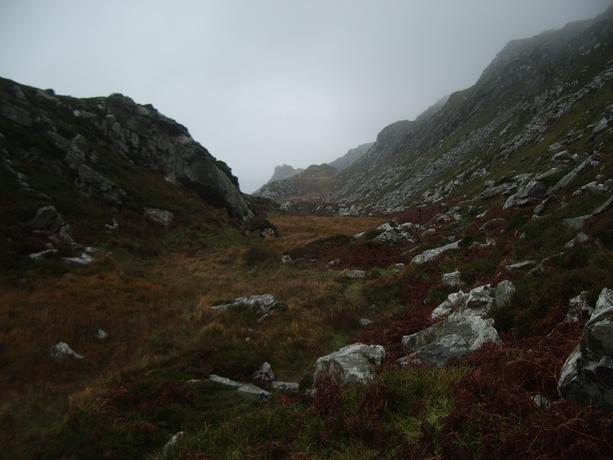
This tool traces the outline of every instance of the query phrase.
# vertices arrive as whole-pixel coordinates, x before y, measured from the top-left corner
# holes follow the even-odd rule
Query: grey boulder
[[[379,345],[368,345],[360,343],[356,343],[351,345],[343,347],[335,352],[317,359],[313,378],[315,383],[325,375],[326,375],[339,385],[344,385],[356,383],[366,383],[374,379],[376,367],[381,365],[385,357],[385,351],[383,347]]]
[[[279,301],[272,294],[264,294],[260,295],[244,296],[235,299],[229,303],[215,305],[211,307],[213,310],[222,311],[230,309],[249,310],[261,315],[279,312],[287,310],[287,306]]]

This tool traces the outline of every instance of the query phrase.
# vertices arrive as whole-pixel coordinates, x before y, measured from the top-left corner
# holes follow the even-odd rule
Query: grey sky
[[[252,191],[270,177],[274,165],[285,163],[298,167],[333,160],[350,148],[373,139],[384,126],[399,119],[413,118],[444,94],[472,85],[489,62],[510,39],[526,37],[571,21],[594,16],[611,4],[611,0],[264,0],[175,1],[133,0],[0,0],[0,76],[38,87],[55,89],[57,93],[85,97],[121,92],[141,103],[150,103],[185,126],[212,154],[228,163],[240,179],[243,191]]]

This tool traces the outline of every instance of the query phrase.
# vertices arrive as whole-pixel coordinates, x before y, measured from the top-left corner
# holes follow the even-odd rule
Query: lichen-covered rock
[[[58,342],[57,344],[51,347],[49,351],[52,358],[60,360],[67,357],[71,357],[77,359],[84,359],[84,357],[73,350],[67,343],[63,342]]]
[[[495,303],[497,307],[504,307],[508,305],[511,301],[515,293],[516,289],[514,285],[511,281],[507,280],[502,280],[496,287],[495,294]]]
[[[558,387],[562,397],[580,403],[589,404],[613,410],[613,291],[605,288],[601,293],[596,307],[590,319],[585,325],[581,340],[563,365],[558,382]]]
[[[448,318],[433,325],[421,331],[402,338],[402,346],[409,355],[402,360],[402,364],[414,363],[442,367],[452,358],[459,358],[479,348],[489,342],[499,342],[500,338],[496,330],[493,326],[493,320],[484,318],[480,315],[467,312],[452,313]]]
[[[461,273],[459,270],[454,272],[446,273],[442,275],[441,281],[446,287],[455,288],[462,286]]]
[[[261,315],[279,312],[287,310],[287,306],[278,300],[271,294],[263,294],[261,295],[255,295],[239,297],[228,303],[215,305],[211,307],[213,310],[222,311],[230,309],[240,309],[249,310]]]
[[[415,265],[419,265],[427,263],[433,261],[444,253],[451,250],[455,250],[459,249],[460,240],[440,247],[427,250],[419,254],[412,259],[411,263]]]
[[[318,358],[315,366],[314,381],[316,382],[324,375],[326,375],[338,384],[343,385],[357,383],[366,383],[374,379],[376,367],[381,365],[385,357],[385,351],[383,347],[379,345],[366,345],[361,343],[357,343],[342,348],[335,352],[325,356]]]
[[[450,314],[455,311],[459,311],[465,304],[468,298],[469,294],[464,292],[460,290],[460,291],[453,293],[448,295],[447,299],[434,309],[431,315],[432,319],[438,319],[442,317]]]
[[[269,362],[264,362],[259,369],[254,372],[253,377],[256,380],[267,383],[273,381],[275,377],[275,375]]]

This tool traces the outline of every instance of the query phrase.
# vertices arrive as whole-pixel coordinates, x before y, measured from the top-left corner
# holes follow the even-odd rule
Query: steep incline
[[[508,173],[534,172],[537,157],[548,150],[547,139],[555,139],[559,130],[584,130],[587,122],[596,123],[600,114],[595,114],[586,120],[584,102],[596,93],[601,101],[609,99],[613,72],[613,8],[594,20],[573,23],[558,31],[551,31],[532,38],[510,42],[498,55],[473,87],[451,95],[443,107],[430,116],[392,124],[384,129],[367,155],[339,175],[336,189],[331,198],[344,205],[358,204],[366,211],[397,211],[413,203],[439,200],[465,184],[483,188],[486,180],[496,180]],[[589,134],[576,131],[577,138],[585,138]]]

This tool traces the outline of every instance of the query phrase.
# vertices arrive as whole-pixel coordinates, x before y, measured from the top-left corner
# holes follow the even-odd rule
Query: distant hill
[[[350,166],[368,152],[368,150],[375,144],[372,142],[363,144],[351,149],[344,155],[329,163],[328,164],[334,167],[338,172],[342,171]]]

